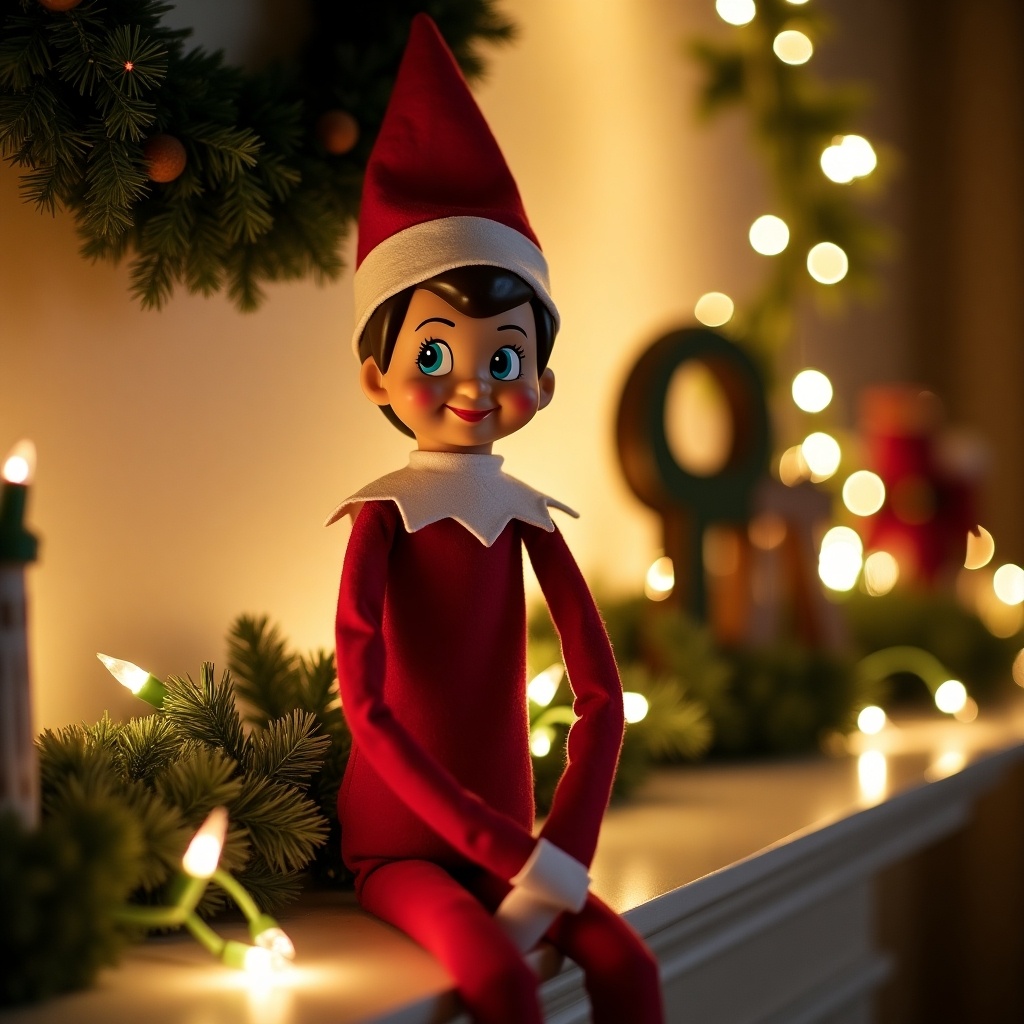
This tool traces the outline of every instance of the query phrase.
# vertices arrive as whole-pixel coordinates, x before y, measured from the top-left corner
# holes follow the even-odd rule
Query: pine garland
[[[272,911],[299,895],[302,874],[328,834],[328,825],[306,792],[331,740],[319,733],[315,716],[296,710],[246,732],[236,705],[229,673],[216,682],[212,665],[206,664],[197,683],[188,678],[170,678],[162,712],[116,724],[107,716],[91,726],[70,726],[38,737],[44,824],[29,834],[12,815],[0,819],[0,899],[10,926],[0,931],[0,952],[5,964],[0,1003],[25,1002],[89,983],[101,965],[112,963],[132,932],[116,922],[116,908],[124,903],[164,904],[188,842],[211,808],[225,806],[231,822],[219,864],[237,877],[264,912]],[[221,888],[210,886],[199,903],[198,913],[209,917],[228,903]]]
[[[751,133],[765,160],[777,206],[774,211],[789,225],[790,237],[785,250],[775,256],[767,282],[727,329],[761,358],[767,371],[792,336],[799,298],[811,289],[817,297],[838,300],[834,290],[816,284],[808,275],[804,261],[811,246],[828,240],[843,249],[850,261],[846,284],[865,291],[874,279],[878,259],[889,243],[886,234],[862,211],[857,194],[871,185],[871,178],[838,185],[824,176],[820,164],[821,153],[838,136],[848,134],[866,104],[863,91],[851,86],[826,86],[804,65],[785,64],[773,53],[773,40],[784,29],[798,28],[817,41],[827,33],[827,20],[809,4],[796,9],[786,0],[759,0],[751,23],[729,29],[729,41],[695,40],[687,48],[705,78],[698,101],[698,112],[708,120],[731,108],[743,107],[749,115]]]
[[[311,276],[318,281],[335,280],[343,268],[338,249],[357,211],[365,161],[381,120],[413,14],[423,9],[434,17],[465,73],[472,78],[483,73],[477,43],[510,40],[514,29],[489,0],[400,0],[354,5],[314,0],[311,38],[295,61],[251,75],[228,65],[221,54],[186,48],[188,31],[170,29],[161,22],[171,6],[156,0],[84,0],[67,12],[50,12],[36,0],[0,0],[0,154],[23,170],[22,196],[43,211],[71,210],[82,240],[82,254],[90,259],[131,260],[132,291],[144,307],[161,308],[178,284],[206,296],[225,288],[240,310],[254,310],[265,296],[260,284]],[[323,115],[347,114],[356,130],[343,152],[319,127]],[[154,169],[153,151],[171,137],[181,148],[182,168],[170,179]]]

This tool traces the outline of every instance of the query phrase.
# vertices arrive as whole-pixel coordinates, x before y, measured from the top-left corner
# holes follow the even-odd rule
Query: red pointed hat
[[[366,168],[359,221],[359,234],[354,281],[356,326],[353,343],[358,354],[358,340],[372,312],[387,298],[447,270],[466,265],[492,265],[513,271],[530,284],[558,322],[558,312],[550,296],[547,263],[530,226],[517,187],[504,158],[453,57],[433,21],[425,14],[416,15],[383,121]]]

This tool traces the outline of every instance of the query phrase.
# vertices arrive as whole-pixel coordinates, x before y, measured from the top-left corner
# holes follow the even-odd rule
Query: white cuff
[[[538,901],[576,913],[580,911],[585,903],[590,881],[586,867],[574,858],[546,839],[540,837],[533,851],[521,870],[510,881],[513,886],[531,895]]]
[[[514,888],[507,895],[497,910],[495,917],[502,929],[509,937],[520,952],[525,954],[535,947],[556,918],[563,912],[563,908],[544,901],[521,888]]]

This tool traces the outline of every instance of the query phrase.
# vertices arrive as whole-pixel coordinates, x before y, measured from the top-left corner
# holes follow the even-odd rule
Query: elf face
[[[492,317],[476,319],[458,311],[440,297],[424,289],[416,289],[396,341],[387,372],[381,373],[372,357],[363,362],[359,379],[365,395],[377,405],[390,405],[398,417],[414,432],[419,449],[490,454],[494,441],[516,432],[552,400],[555,377],[549,368],[538,375],[534,315],[528,302]]]

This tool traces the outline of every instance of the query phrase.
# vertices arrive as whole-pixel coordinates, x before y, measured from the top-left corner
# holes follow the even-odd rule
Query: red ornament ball
[[[46,9],[55,12],[64,12],[72,9],[80,4],[81,0],[38,0],[39,4]]]
[[[172,181],[179,177],[186,166],[187,158],[185,149],[181,141],[172,135],[161,133],[148,138],[143,146],[143,154],[146,164],[147,175],[153,182],[164,183]]]
[[[334,155],[339,155],[349,152],[357,143],[359,136],[359,125],[355,118],[345,110],[329,110],[319,117],[315,126],[315,132],[318,139],[328,153]]]

